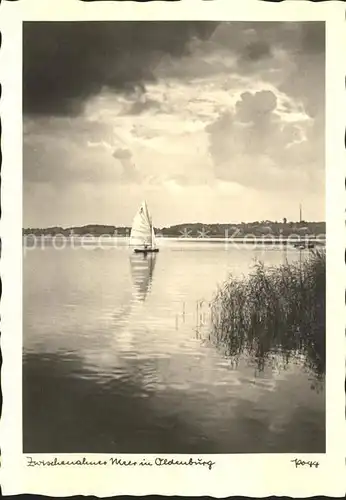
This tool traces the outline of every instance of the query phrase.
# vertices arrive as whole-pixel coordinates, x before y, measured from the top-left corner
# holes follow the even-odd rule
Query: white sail
[[[151,216],[148,209],[146,202],[143,202],[140,208],[136,214],[133,221],[130,237],[130,245],[134,246],[141,247],[147,246],[151,248],[155,246],[155,234],[153,229]]]
[[[151,245],[154,249],[156,245],[156,239],[153,225],[152,228],[152,241]]]

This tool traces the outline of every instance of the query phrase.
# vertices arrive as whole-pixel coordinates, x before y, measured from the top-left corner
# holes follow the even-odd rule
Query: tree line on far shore
[[[287,222],[285,218],[283,222],[271,221],[258,221],[246,223],[244,222],[236,224],[232,223],[215,224],[189,223],[180,224],[167,227],[155,228],[155,232],[158,236],[169,237],[179,237],[183,236],[188,237],[243,237],[250,234],[257,236],[269,235],[286,237],[293,233],[297,233],[303,235],[324,235],[326,231],[326,222],[309,222],[305,221],[297,222]],[[46,236],[54,236],[58,235],[69,236],[73,235],[78,236],[88,235],[97,236],[105,235],[116,236],[129,236],[131,228],[127,226],[88,224],[90,225],[79,226],[63,227],[57,226],[45,228],[27,228],[23,229],[23,235]]]

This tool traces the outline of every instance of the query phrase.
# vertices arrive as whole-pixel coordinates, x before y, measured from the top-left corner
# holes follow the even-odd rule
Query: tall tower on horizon
[[[299,221],[301,224],[302,220],[302,205],[300,202],[299,209]]]

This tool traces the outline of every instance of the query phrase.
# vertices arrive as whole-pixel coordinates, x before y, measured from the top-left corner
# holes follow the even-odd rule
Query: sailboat
[[[131,231],[130,238],[130,246],[136,247],[134,249],[134,253],[141,253],[145,254],[154,252],[158,252],[159,250],[156,246],[156,242],[154,229],[152,223],[152,219],[146,203],[144,200],[134,218]]]

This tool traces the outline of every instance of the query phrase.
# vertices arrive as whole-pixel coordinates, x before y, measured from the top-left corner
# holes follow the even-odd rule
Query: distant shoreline
[[[326,222],[309,222],[305,221],[297,222],[289,222],[285,220],[283,222],[271,221],[265,221],[257,221],[249,223],[227,224],[218,224],[186,223],[167,227],[155,228],[156,237],[187,239],[208,240],[216,241],[218,239],[221,241],[233,239],[239,241],[243,238],[251,238],[286,239],[295,236],[302,238],[310,237],[313,238],[326,236]],[[116,226],[93,224],[82,226],[77,226],[65,227],[57,226],[45,228],[23,228],[23,236],[55,236],[59,235],[67,237],[72,236],[91,236],[98,237],[103,236],[126,237],[130,235],[131,227],[127,226]]]

